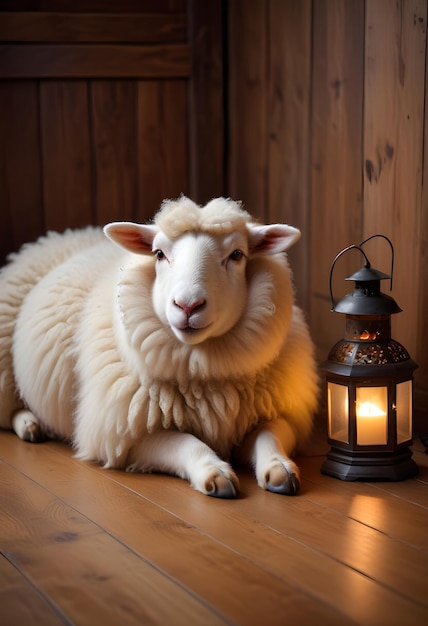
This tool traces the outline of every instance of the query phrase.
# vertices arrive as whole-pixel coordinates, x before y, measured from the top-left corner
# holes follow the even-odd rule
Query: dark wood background
[[[145,221],[153,215],[163,198],[187,194],[200,203],[222,194],[243,200],[248,210],[263,221],[284,221],[302,228],[303,238],[290,253],[299,301],[306,312],[321,359],[343,333],[343,316],[331,314],[328,287],[330,265],[337,251],[379,231],[392,239],[396,253],[393,294],[404,311],[393,319],[393,333],[420,365],[416,375],[417,419],[421,429],[428,430],[428,157],[426,49],[427,0],[85,0],[0,0],[0,258],[43,232],[124,219]],[[360,259],[351,256],[338,266],[335,284],[339,297],[350,288],[341,280],[360,265]],[[389,272],[388,251],[380,243],[368,249],[373,266]]]
[[[153,215],[163,198],[191,192],[200,196],[223,193],[223,114],[221,46],[221,16],[217,3],[203,8],[203,23],[199,25],[199,8],[196,2],[190,18],[188,5],[183,0],[95,1],[53,0],[37,2],[0,2],[1,9],[21,9],[0,12],[0,73],[1,183],[2,231],[0,243],[2,255],[44,231],[124,219],[145,221]],[[210,104],[210,127],[207,133],[206,120],[190,112],[203,110],[206,99]],[[196,59],[209,68],[207,75],[201,75]]]

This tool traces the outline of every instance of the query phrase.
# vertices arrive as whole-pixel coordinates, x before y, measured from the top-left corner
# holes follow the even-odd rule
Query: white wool
[[[246,310],[236,326],[225,336],[210,339],[199,345],[191,346],[178,342],[172,333],[162,325],[146,295],[150,290],[154,278],[152,266],[133,259],[129,265],[122,267],[116,297],[122,323],[131,349],[135,357],[134,364],[139,370],[140,376],[144,376],[148,367],[154,377],[170,379],[223,379],[232,376],[236,378],[252,374],[268,364],[278,353],[287,333],[292,313],[292,288],[285,257],[261,257],[249,262],[247,269],[248,294]]]
[[[155,222],[166,235],[174,239],[188,231],[199,232],[206,232],[218,234],[226,234],[236,230],[242,230],[251,219],[250,215],[242,209],[240,203],[229,199],[221,198],[214,199],[202,208],[185,196],[176,201],[167,200],[162,203],[161,209],[155,217]]]
[[[225,458],[258,422],[286,418],[300,440],[308,435],[317,396],[317,384],[312,345],[302,313],[293,303],[291,275],[285,254],[249,254],[245,272],[246,288],[246,305],[236,324],[221,336],[214,336],[194,345],[182,343],[156,312],[153,303],[153,287],[156,280],[155,257],[126,252],[103,237],[100,230],[90,229],[45,237],[16,255],[0,277],[0,390],[4,397],[0,404],[0,426],[8,427],[11,412],[25,403],[53,436],[72,440],[79,458],[99,461],[109,467],[125,467],[134,447],[146,434],[167,428],[194,434]],[[232,200],[218,199],[201,208],[187,198],[164,203],[154,222],[172,241],[189,232],[202,232],[217,238],[238,231],[247,234],[252,219]]]
[[[88,228],[81,231],[68,231],[63,235],[51,232],[34,243],[24,245],[20,251],[9,256],[10,264],[0,269],[0,423],[0,427],[9,428],[12,412],[24,405],[17,393],[12,360],[12,346],[17,318],[25,298],[42,277],[47,274],[66,259],[80,251],[88,248],[105,239],[100,229]]]

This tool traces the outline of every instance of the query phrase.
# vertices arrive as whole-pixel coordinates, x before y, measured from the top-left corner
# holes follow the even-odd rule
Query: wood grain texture
[[[46,229],[62,231],[68,228],[74,228],[91,224],[94,220],[92,203],[91,174],[88,102],[88,87],[85,81],[76,80],[71,82],[59,81],[47,81],[40,84],[41,145],[43,164],[43,187],[45,222]]]
[[[69,558],[67,543],[74,544],[69,548],[76,556],[80,550],[77,541],[87,544],[81,546],[86,555],[81,563],[71,563],[72,569],[77,568],[76,579],[82,578],[82,571],[96,569],[90,578],[97,579],[98,566],[92,560],[91,553],[104,538],[82,525],[85,518],[93,519],[97,527],[106,525],[107,533],[124,543],[142,559],[147,560],[174,579],[179,588],[184,587],[193,591],[203,602],[217,608],[220,613],[237,623],[257,624],[276,606],[269,619],[271,624],[282,624],[285,612],[291,619],[301,619],[302,624],[309,624],[317,616],[335,624],[341,623],[334,611],[296,591],[284,580],[264,571],[245,557],[207,536],[202,532],[154,504],[146,497],[142,504],[135,496],[128,500],[127,493],[115,481],[123,475],[117,472],[113,483],[105,472],[95,474],[83,466],[76,471],[85,482],[84,494],[79,494],[67,478],[67,466],[55,454],[48,462],[54,462],[56,470],[49,487],[61,503],[65,496],[84,513],[82,520],[74,514],[72,525],[51,504],[52,494],[44,503],[45,494],[34,495],[37,509],[51,508],[63,530],[47,528],[40,537],[40,530],[34,529],[34,544],[38,541],[45,552],[47,540],[60,543],[64,558]],[[121,559],[115,555],[115,547],[106,548],[106,554],[99,567],[109,579],[109,559],[119,560],[115,574],[121,581]],[[98,590],[84,589],[88,600],[86,612],[91,598],[98,598]],[[129,589],[129,576],[120,583],[120,588]],[[15,547],[15,558],[20,564],[20,551]],[[116,584],[110,579],[110,585],[103,585],[107,590]],[[24,530],[25,544],[29,528]],[[187,485],[187,495],[194,496]],[[152,610],[156,615],[159,609],[156,605]],[[244,586],[236,583],[241,580],[245,580]],[[88,544],[83,540],[88,533]],[[30,545],[25,553],[33,551]],[[156,623],[162,623],[160,614]],[[93,547],[89,549],[89,539]],[[167,600],[159,598],[159,603]],[[132,560],[129,567],[132,572]],[[122,515],[125,508],[127,515]],[[45,567],[50,564],[44,561]]]
[[[3,553],[0,557],[0,604],[1,608],[0,613],[2,621],[5,625],[20,624],[31,624],[35,626],[55,626],[64,625],[66,621],[60,611],[56,610],[45,596],[37,590],[25,576],[21,574]]]
[[[424,107],[425,90],[424,85],[425,70],[427,3],[423,0],[412,0],[405,2],[366,0],[366,35],[364,155],[365,171],[364,198],[364,236],[380,232],[390,237],[395,247],[396,261],[393,296],[404,311],[393,320],[393,336],[405,345],[413,357],[417,360],[418,348],[417,341],[419,276],[421,236],[421,203]],[[374,267],[385,271],[385,248],[380,243],[375,245],[370,259]]]
[[[2,466],[0,476],[3,498],[13,501],[13,507],[9,507],[7,519],[2,522],[2,549],[16,568],[37,583],[42,593],[51,597],[60,610],[74,623],[85,624],[103,623],[108,624],[134,624],[139,621],[157,623],[173,622],[182,625],[209,619],[216,623],[221,623],[210,610],[132,551],[61,500],[43,489],[37,488],[32,481],[22,476],[14,482],[12,492],[11,473],[15,474],[11,468]],[[67,577],[64,569],[65,562]]]
[[[267,56],[266,32],[268,3],[263,0],[231,0],[229,14],[229,36],[228,40],[229,54],[229,95],[228,99],[229,113],[229,192],[232,197],[243,202],[249,213],[265,221],[267,200],[267,136],[266,97],[268,86],[266,70]]]
[[[186,5],[186,0],[73,0],[2,0],[0,7],[0,11],[31,11],[92,13],[171,13],[184,12]]]
[[[2,225],[0,232],[0,264],[3,262],[7,253],[17,249],[25,242],[35,239],[44,228],[44,221],[42,212],[41,157],[39,150],[39,107],[38,86],[35,80],[25,83],[19,81],[11,83],[0,83],[0,213]]]
[[[138,191],[137,146],[137,121],[136,114],[137,86],[134,81],[93,81],[89,87],[91,130],[93,173],[92,187],[93,191],[92,206],[96,224],[104,224],[110,221],[135,221],[137,214]]]
[[[416,356],[419,367],[416,373],[416,413],[414,417],[416,432],[426,435],[428,431],[428,319],[427,313],[428,309],[428,105],[428,45],[426,49],[425,76],[425,99],[424,122],[424,142],[421,205],[420,244],[418,297],[417,330],[417,349]]]
[[[16,13],[2,12],[0,22],[0,41],[17,42],[49,42],[53,43],[66,42],[102,42],[155,43],[164,42],[168,44],[185,41],[185,14],[166,15],[158,14],[151,15],[143,14],[101,14],[28,12]]]
[[[189,511],[186,505],[186,483],[176,482],[162,489],[155,487],[150,490],[150,496],[166,508],[240,552],[247,552],[253,560],[285,580],[293,579],[309,591],[317,590],[317,597],[327,602],[331,594],[340,599],[342,611],[351,619],[362,622],[368,613],[363,606],[359,614],[348,596],[348,586],[364,586],[362,577],[367,575],[367,594],[379,595],[379,581],[399,592],[402,584],[397,562],[411,561],[413,565],[412,580],[407,591],[410,600],[428,606],[425,591],[425,553],[426,540],[423,522],[428,504],[426,484],[418,483],[419,492],[423,500],[422,509],[409,503],[407,509],[394,497],[385,497],[385,507],[378,506],[379,494],[371,487],[344,484],[343,489],[350,487],[352,495],[342,503],[342,484],[338,494],[335,490],[336,481],[326,478],[324,484],[319,477],[320,458],[310,458],[301,460],[307,476],[302,499],[286,503],[288,515],[284,516],[284,502],[280,499],[271,500],[268,494],[256,488],[253,477],[246,474],[242,476],[244,497],[239,506],[240,512],[252,517],[255,506],[265,510],[265,514],[257,513],[257,519],[246,529],[222,504],[210,506],[210,515],[205,515],[201,509]],[[396,521],[398,507],[406,509],[404,516],[415,516],[412,521],[419,525],[420,531],[410,546],[405,545],[411,531],[388,521],[388,513],[394,513],[390,519]],[[360,549],[352,553],[337,540],[337,534],[344,536],[356,532]],[[384,545],[376,549],[385,550],[387,555],[381,564],[368,556],[380,538],[379,533],[386,535]],[[136,476],[127,476],[123,478],[133,489],[147,496],[147,489]],[[348,567],[359,573],[350,585]],[[324,571],[330,571],[331,577],[322,584]],[[314,561],[313,550],[319,550],[319,564]],[[367,493],[359,500],[354,496],[361,490]],[[346,512],[350,510],[356,521],[352,524]],[[388,601],[385,593],[385,603],[394,602],[392,594]],[[329,514],[326,509],[331,506],[334,511]],[[332,549],[335,556],[331,560]],[[179,490],[181,497],[176,498]],[[327,489],[321,488],[326,483]],[[336,542],[336,549],[331,547]]]
[[[0,60],[7,76],[18,75],[6,51],[15,51],[21,56],[23,81],[0,79],[2,94],[2,140],[0,148],[0,206],[3,212],[0,251],[2,259],[24,241],[31,241],[50,228],[61,230],[93,223],[103,224],[115,219],[150,220],[164,198],[190,192],[190,175],[193,190],[203,201],[224,192],[224,133],[222,81],[222,6],[220,1],[195,7],[192,25],[183,0],[115,2],[96,0],[87,3],[55,0],[20,1],[13,4],[2,3],[2,32],[6,41],[26,40],[26,44],[9,47],[6,43]],[[138,38],[150,41],[150,46],[126,45]],[[192,47],[185,42],[191,39]]]
[[[53,79],[64,78],[73,78],[77,75],[82,78],[141,78],[188,77],[190,73],[190,59],[189,48],[186,44],[146,46],[126,45],[119,46],[104,44],[95,45],[87,44],[38,44],[1,44],[0,49],[0,79],[23,79],[36,77]]]
[[[186,85],[178,81],[165,81],[161,83],[153,81],[140,81],[138,85],[137,124],[139,176],[139,213],[138,217],[141,221],[149,219],[159,207],[163,198],[177,198],[181,193],[188,194],[188,177],[186,123],[187,100]]]
[[[77,461],[67,447],[58,443],[32,445],[19,441],[14,434],[0,431],[0,548],[7,561],[0,562],[0,579],[15,590],[7,603],[11,625],[23,607],[14,605],[29,579],[42,616],[53,606],[52,624],[58,616],[75,624],[143,620],[154,624],[169,623],[234,624],[283,624],[285,617],[300,624],[383,624],[420,626],[428,616],[426,555],[427,543],[425,528],[428,508],[428,460],[421,447],[415,447],[415,457],[420,467],[420,476],[401,483],[347,483],[319,474],[326,446],[317,436],[307,450],[309,456],[297,458],[303,474],[302,494],[292,499],[267,493],[257,487],[254,477],[240,469],[242,496],[234,501],[211,499],[193,491],[185,481],[167,476],[128,474]]]
[[[202,3],[197,0],[188,0],[189,42],[192,48],[192,69],[189,84],[188,116],[189,130],[189,179],[190,195],[195,202],[203,204],[215,197],[227,194],[225,176],[225,144],[224,93],[225,89],[223,71],[223,35],[222,0],[214,0]]]
[[[288,254],[293,271],[298,303],[308,312],[310,299],[307,288],[310,278],[310,146],[308,140],[310,124],[311,58],[311,2],[305,1],[297,3],[292,0],[270,0],[269,5],[267,51],[269,62],[268,76],[267,137],[268,164],[267,181],[268,188],[265,220],[269,222],[284,222],[301,229],[302,236],[298,243]]]
[[[363,120],[363,59],[364,9],[362,1],[354,0],[349,2],[323,0],[314,4],[312,123],[311,240],[311,327],[318,346],[326,357],[331,346],[343,336],[343,331],[338,329],[338,325],[345,322],[337,315],[335,321],[330,312],[329,281],[330,266],[337,253],[348,245],[360,242],[362,233],[362,172],[361,168]],[[361,259],[351,255],[335,267],[335,285],[341,297],[349,286],[342,281],[350,272],[350,268],[358,269],[361,265]]]

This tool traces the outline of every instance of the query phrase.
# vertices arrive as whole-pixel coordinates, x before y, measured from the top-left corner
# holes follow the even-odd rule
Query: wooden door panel
[[[0,46],[0,76],[8,79],[45,78],[75,78],[76,76],[84,78],[126,78],[133,77],[164,78],[172,76],[184,78],[188,76],[190,71],[189,46],[182,44],[175,45],[145,46],[122,45],[119,47],[107,44],[94,45],[90,44],[43,44],[37,45],[29,44],[23,45],[5,44]]]
[[[0,104],[2,141],[0,147],[0,206],[3,228],[0,237],[0,264],[6,254],[49,229],[59,230],[115,220],[148,220],[158,208],[163,198],[187,193],[199,201],[224,193],[224,163],[214,163],[207,175],[211,154],[221,160],[223,156],[222,35],[221,0],[209,3],[209,8],[182,0],[90,0],[86,2],[78,0],[0,0]],[[195,18],[189,20],[188,11],[193,11]],[[215,123],[215,132],[206,132]],[[200,71],[209,64],[210,71]]]
[[[60,41],[77,42],[135,42],[156,43],[163,42],[168,44],[185,41],[186,31],[186,20],[184,14],[133,14],[61,13],[56,8],[56,12],[39,12],[35,11],[18,13],[8,12],[2,12],[0,23],[0,41],[55,43]]]
[[[43,81],[40,86],[40,125],[43,166],[43,186],[45,225],[47,229],[60,230],[81,226],[92,222],[90,142],[89,134],[88,93],[87,81],[74,80],[76,81]]]
[[[42,204],[41,176],[41,157],[39,149],[39,127],[38,86],[36,81],[16,82],[0,82],[0,217],[1,221],[0,236],[0,258],[6,253],[16,249],[23,241],[31,240],[44,230],[44,221],[42,212],[33,210]]]
[[[137,219],[137,191],[138,185],[137,150],[136,95],[138,87],[136,81],[102,81],[91,81],[89,91],[90,109],[92,124],[93,192],[94,221],[99,224],[114,221],[126,220],[131,221]]]
[[[159,208],[160,199],[176,197],[181,193],[188,194],[188,174],[186,140],[186,84],[180,81],[139,81],[138,86],[138,131],[139,195],[139,215],[150,215]]]
[[[186,0],[1,0],[0,9],[3,11],[31,11],[73,13],[112,13],[116,14],[127,13],[146,13],[171,14],[183,12],[186,7]]]

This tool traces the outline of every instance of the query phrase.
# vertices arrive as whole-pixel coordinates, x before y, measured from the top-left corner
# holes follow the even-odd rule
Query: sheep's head
[[[251,217],[234,201],[222,198],[214,199],[201,209],[188,198],[183,197],[176,201],[165,201],[153,224],[145,225],[122,222],[108,224],[104,230],[109,238],[130,252],[154,256],[156,267],[156,277],[153,289],[153,304],[157,315],[164,325],[168,325],[180,341],[187,344],[199,344],[209,338],[222,336],[232,329],[241,317],[247,303],[247,265],[250,259],[257,255],[270,255],[284,252],[300,237],[299,230],[283,224],[259,225],[251,221]]]

